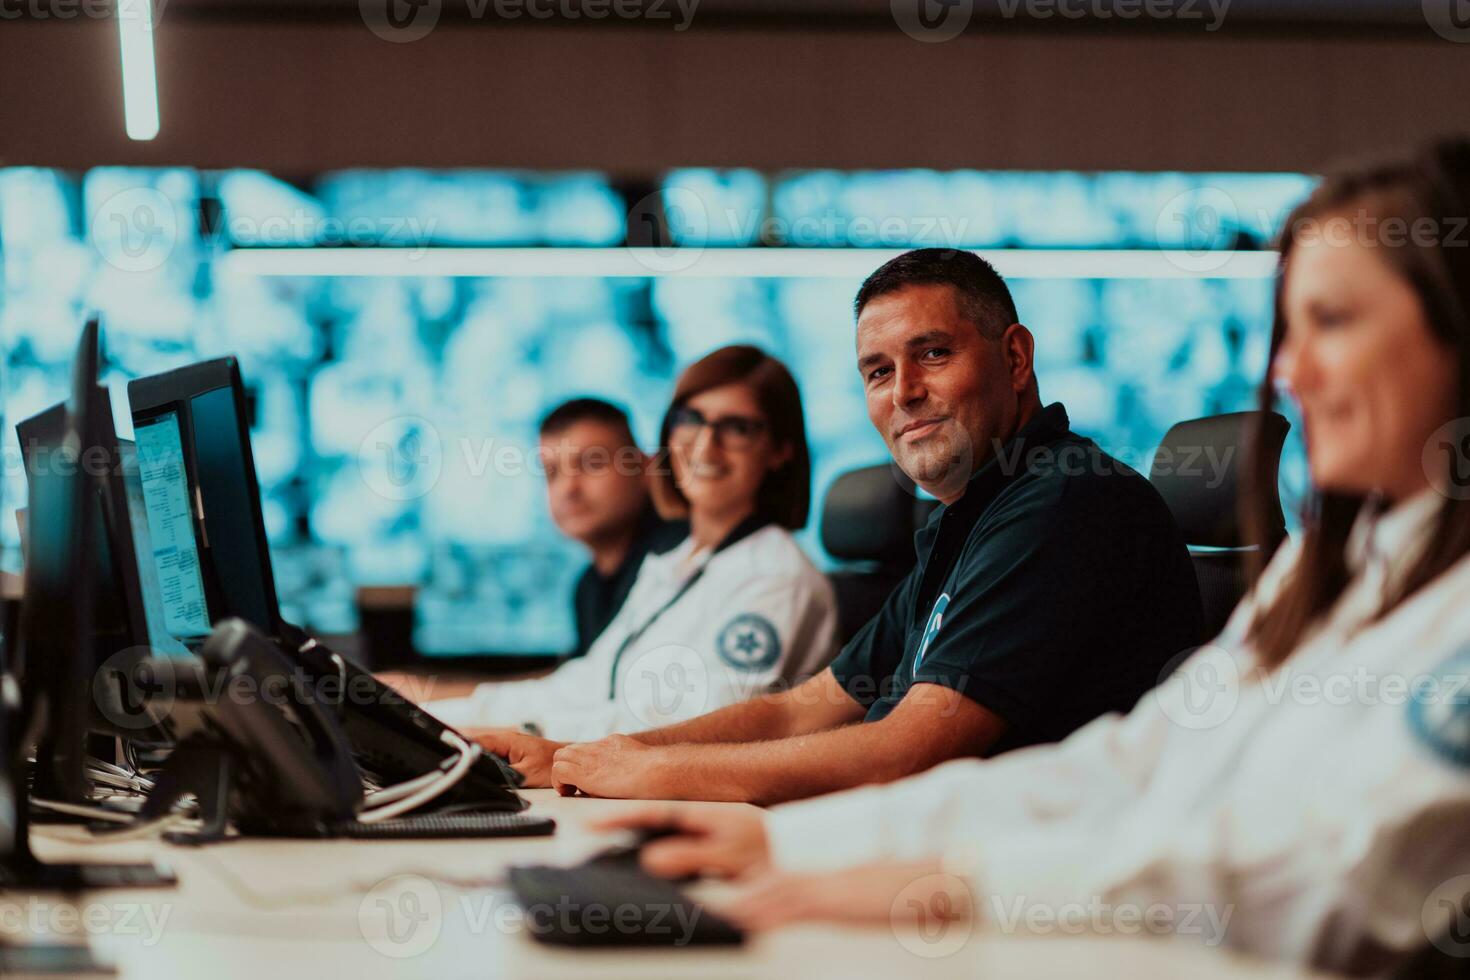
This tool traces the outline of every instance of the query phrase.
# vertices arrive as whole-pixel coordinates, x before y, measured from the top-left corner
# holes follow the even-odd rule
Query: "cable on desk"
[[[130,771],[124,767],[93,757],[88,757],[89,774],[96,778],[97,770],[107,773],[116,780],[126,780],[128,788],[144,792],[151,790],[154,785],[153,780],[144,776],[137,770]]]
[[[381,805],[400,799],[436,782],[447,774],[448,768],[441,768],[412,779],[380,789],[366,793],[364,808],[369,810]]]
[[[358,818],[361,823],[376,823],[391,819],[416,808],[440,796],[462,780],[481,753],[480,747],[463,739],[451,730],[445,729],[441,734],[441,739],[458,750],[460,754],[454,765],[448,772],[425,774],[434,777],[433,781],[416,790],[407,791],[402,788],[415,781],[378,791],[373,798],[382,799],[382,794],[407,792],[407,794],[360,813]]]
[[[86,772],[88,779],[95,784],[103,786],[110,790],[121,790],[136,795],[145,795],[153,784],[135,777],[119,776],[107,770],[88,768]]]

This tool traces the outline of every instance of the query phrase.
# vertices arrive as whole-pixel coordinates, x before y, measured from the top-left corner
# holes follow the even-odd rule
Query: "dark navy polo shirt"
[[[1161,671],[1177,653],[1203,642],[1203,620],[1196,579],[1182,536],[1161,496],[1145,478],[1071,430],[1063,405],[1046,406],[972,478],[961,499],[937,510],[915,536],[918,562],[881,609],[842,650],[831,669],[848,694],[868,709],[867,721],[885,718],[914,683],[937,684],[959,692],[1007,721],[1007,730],[990,753],[1059,740],[1102,713],[1130,710],[1140,696],[1159,682]]]

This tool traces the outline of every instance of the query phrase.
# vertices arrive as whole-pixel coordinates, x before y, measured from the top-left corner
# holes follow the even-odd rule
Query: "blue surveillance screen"
[[[1165,430],[1180,420],[1253,408],[1269,354],[1275,270],[1269,243],[1317,178],[1295,173],[681,169],[655,175],[670,240],[693,265],[675,267],[623,250],[643,234],[629,181],[594,171],[355,169],[283,177],[258,170],[98,167],[83,172],[0,165],[0,418],[23,419],[64,398],[82,308],[101,315],[106,343],[102,376],[115,402],[120,438],[129,438],[128,380],[231,354],[240,362],[261,514],[282,618],[321,636],[357,631],[364,588],[391,587],[413,595],[413,648],[428,657],[562,653],[574,644],[573,589],[590,556],[557,529],[548,506],[538,420],[568,398],[601,397],[627,410],[639,447],[652,451],[680,369],[721,345],[754,343],[783,360],[800,385],[812,465],[812,519],[797,539],[818,564],[827,564],[818,533],[823,494],[843,471],[888,460],[887,446],[868,418],[854,352],[853,296],[887,249],[939,245],[1032,259],[1008,282],[1023,321],[1037,338],[1036,366],[1043,400],[1064,402],[1074,428],[1144,473]],[[206,626],[182,474],[175,464],[152,483],[157,537],[177,630],[202,632]],[[236,466],[234,403],[228,392],[211,392],[138,436],[176,453],[180,425],[190,478],[225,485]],[[262,618],[246,593],[261,573],[238,562],[212,531],[196,556],[220,576],[217,614]],[[0,569],[20,569],[15,509],[27,499],[23,467],[0,471]],[[1309,483],[1298,424],[1282,457],[1282,499],[1289,514],[1301,509]],[[781,276],[738,268],[745,249],[784,257]],[[567,262],[565,249],[645,269],[633,276]],[[0,456],[19,452],[13,431],[0,425]]]

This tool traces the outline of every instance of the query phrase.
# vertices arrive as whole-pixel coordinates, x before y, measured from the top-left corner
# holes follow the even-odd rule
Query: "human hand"
[[[744,892],[718,909],[721,913],[749,930],[767,930],[796,923],[816,921],[863,925],[885,924],[916,926],[927,933],[950,922],[965,921],[972,913],[974,905],[967,883],[955,875],[942,873],[936,861],[925,862],[868,864],[825,874],[769,873],[752,880]]]
[[[462,732],[483,748],[506,759],[513,768],[523,776],[525,788],[544,788],[551,785],[551,764],[554,754],[566,744],[510,728],[465,728]]]
[[[764,824],[764,812],[755,808],[737,804],[668,803],[651,805],[590,823],[590,829],[601,831],[674,828],[678,835],[652,840],[640,850],[640,864],[648,873],[675,879],[700,874],[734,878],[762,869],[769,863],[769,846]]]
[[[572,743],[557,752],[551,768],[552,785],[563,795],[572,795],[579,791],[587,795],[612,798],[660,799],[674,794],[664,788],[667,759],[663,748],[649,746],[626,735],[612,735],[594,742]]]

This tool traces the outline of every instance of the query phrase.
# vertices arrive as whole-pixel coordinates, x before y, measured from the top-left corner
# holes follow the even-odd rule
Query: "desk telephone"
[[[222,620],[199,649],[197,658],[158,658],[151,662],[156,690],[166,690],[177,743],[143,809],[144,818],[164,817],[185,795],[196,798],[203,826],[198,832],[171,836],[179,842],[203,843],[223,837],[230,822],[243,833],[276,836],[442,837],[550,833],[553,822],[516,813],[528,805],[516,790],[520,777],[505,764],[323,645],[298,632],[278,643],[240,619]]]

